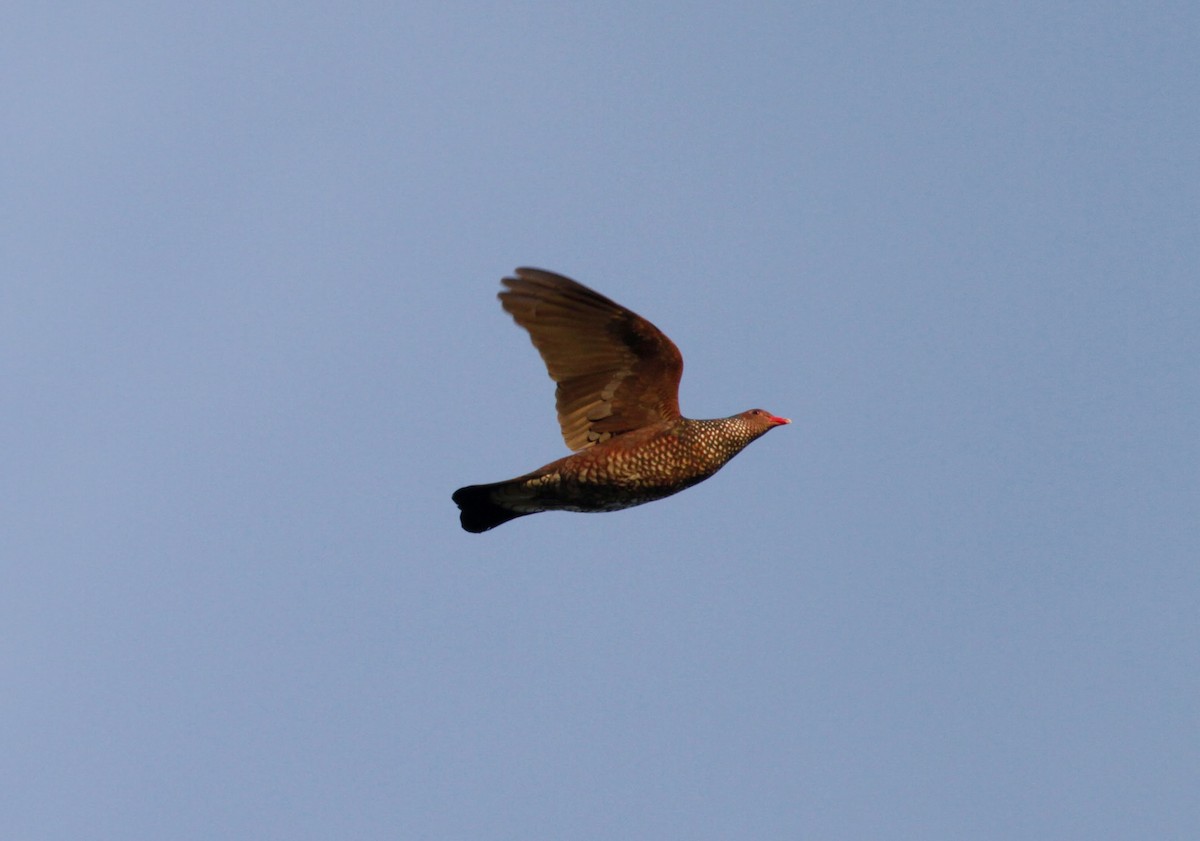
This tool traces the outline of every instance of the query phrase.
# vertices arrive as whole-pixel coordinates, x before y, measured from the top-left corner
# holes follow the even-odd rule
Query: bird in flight
[[[677,401],[683,365],[681,354],[672,341],[647,320],[568,277],[537,269],[520,268],[501,281],[506,288],[498,296],[504,309],[527,331],[556,384],[557,416],[566,445],[575,453],[508,481],[462,487],[451,496],[460,509],[461,526],[468,532],[481,533],[518,517],[545,511],[607,512],[627,508],[667,497],[709,478],[742,449],[769,430],[791,421],[757,408],[723,419],[697,420],[682,417]]]

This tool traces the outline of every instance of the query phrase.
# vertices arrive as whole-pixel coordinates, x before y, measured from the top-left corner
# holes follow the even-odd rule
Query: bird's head
[[[740,415],[752,429],[760,434],[774,427],[791,423],[790,419],[776,416],[762,409],[753,409],[744,412]]]

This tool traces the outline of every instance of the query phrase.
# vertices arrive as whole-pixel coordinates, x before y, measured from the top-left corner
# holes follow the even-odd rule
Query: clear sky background
[[[16,4],[0,25],[3,283],[0,293],[0,838],[22,841],[105,839],[1194,839],[1200,836],[1200,20],[1196,3],[210,3]],[[479,536],[462,532],[449,494],[460,485],[508,478],[565,454],[541,360],[495,299],[501,277],[519,264],[565,272],[648,317],[682,348],[684,413],[713,418],[760,406],[795,421],[755,443],[711,481],[657,504],[608,515],[539,514]]]

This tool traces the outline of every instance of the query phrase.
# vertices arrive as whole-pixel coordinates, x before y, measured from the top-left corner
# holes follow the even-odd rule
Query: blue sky
[[[957,4],[23,4],[4,13],[0,353],[5,392],[0,509],[0,836],[17,839],[403,838],[408,839],[1144,839],[1200,836],[1200,527],[1200,85],[1194,3]],[[508,478],[563,455],[550,382],[532,346],[494,300],[501,276],[520,264],[565,272],[653,320],[684,352],[683,412],[713,418],[760,406],[795,421],[758,441],[711,481],[657,504],[608,515],[539,514],[479,536],[461,532],[449,494],[460,485]]]

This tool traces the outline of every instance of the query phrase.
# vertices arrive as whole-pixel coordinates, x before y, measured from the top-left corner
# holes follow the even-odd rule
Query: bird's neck
[[[693,446],[703,449],[720,466],[736,455],[765,431],[753,429],[740,415],[725,418],[711,419],[685,419],[681,427],[680,434],[683,439]]]

